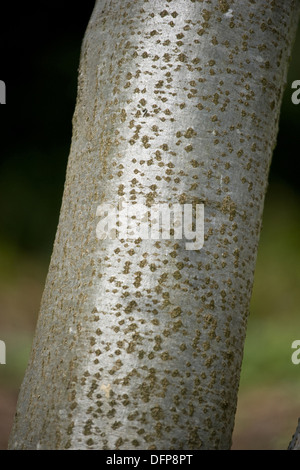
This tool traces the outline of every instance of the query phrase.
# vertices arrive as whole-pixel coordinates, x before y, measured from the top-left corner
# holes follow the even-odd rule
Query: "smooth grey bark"
[[[12,449],[230,449],[248,312],[269,167],[277,133],[279,112],[289,58],[299,16],[299,2],[259,0],[239,1],[220,0],[132,1],[97,1],[83,43],[80,66],[77,103],[73,121],[73,135],[59,224],[42,303],[30,361],[20,393],[10,445]],[[105,201],[116,205],[121,198],[128,203],[144,203],[149,207],[158,203],[205,203],[205,240],[202,250],[186,251],[185,240],[96,239],[97,206]]]

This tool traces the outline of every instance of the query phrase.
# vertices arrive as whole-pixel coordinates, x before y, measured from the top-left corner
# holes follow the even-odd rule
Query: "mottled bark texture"
[[[288,447],[288,450],[300,450],[300,417],[298,420],[298,424],[294,435],[293,436],[291,441]]]
[[[11,449],[230,449],[253,275],[269,167],[276,138],[280,106],[291,48],[299,13],[299,2],[273,0],[167,0],[103,0],[97,1],[84,39],[79,74],[78,97],[73,123],[73,135],[60,218],[30,361],[20,393],[15,422],[10,441]],[[97,206],[105,201],[116,205],[120,198],[131,204],[184,203],[205,203],[205,240],[202,250],[186,250],[185,240],[96,239]]]

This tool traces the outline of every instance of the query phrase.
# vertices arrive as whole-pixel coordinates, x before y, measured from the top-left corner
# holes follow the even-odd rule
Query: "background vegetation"
[[[6,447],[19,387],[25,371],[59,215],[66,166],[71,138],[71,122],[76,98],[77,70],[82,39],[94,2],[86,1],[78,5],[69,0],[11,5],[0,33],[1,72],[0,79],[7,83],[7,104],[0,107],[1,144],[0,151],[0,339],[5,341],[7,346],[7,365],[0,366],[0,449]],[[300,195],[298,158],[300,145],[300,107],[291,103],[291,83],[300,77],[300,30],[292,57],[280,121],[280,130],[271,168],[253,292],[241,380],[233,449],[285,449],[290,441],[300,415],[300,367],[291,363],[291,343],[300,337]]]

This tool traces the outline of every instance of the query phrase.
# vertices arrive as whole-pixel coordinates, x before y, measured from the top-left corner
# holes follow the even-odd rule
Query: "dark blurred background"
[[[7,365],[0,365],[0,448],[5,450],[15,408],[18,391],[26,366],[57,225],[71,137],[72,116],[75,106],[80,49],[84,33],[94,5],[94,1],[75,2],[54,0],[50,2],[10,2],[1,18],[0,45],[0,79],[6,82],[7,104],[0,106],[1,145],[0,150],[0,340],[5,341],[7,349]],[[291,103],[291,82],[300,79],[300,30],[293,51],[282,109],[277,146],[274,153],[265,208],[244,358],[234,436],[233,449],[285,449],[295,429],[300,412],[300,367],[291,363],[291,343],[300,337],[300,189],[299,181],[300,107]]]

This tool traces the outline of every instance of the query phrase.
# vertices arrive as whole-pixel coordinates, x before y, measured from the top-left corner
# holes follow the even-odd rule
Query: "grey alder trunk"
[[[293,436],[288,448],[288,450],[300,450],[300,417],[298,420],[298,424],[294,435]]]
[[[291,48],[299,15],[299,1],[241,0],[150,0],[97,0],[84,40],[80,64],[77,103],[73,121],[73,135],[60,218],[30,361],[20,393],[15,421],[10,441],[10,449],[230,449],[248,312],[269,167],[276,138],[280,106]],[[204,204],[205,222],[204,246],[199,250],[187,250],[185,239],[97,239],[97,207],[104,202],[115,204],[121,199],[129,204]]]

